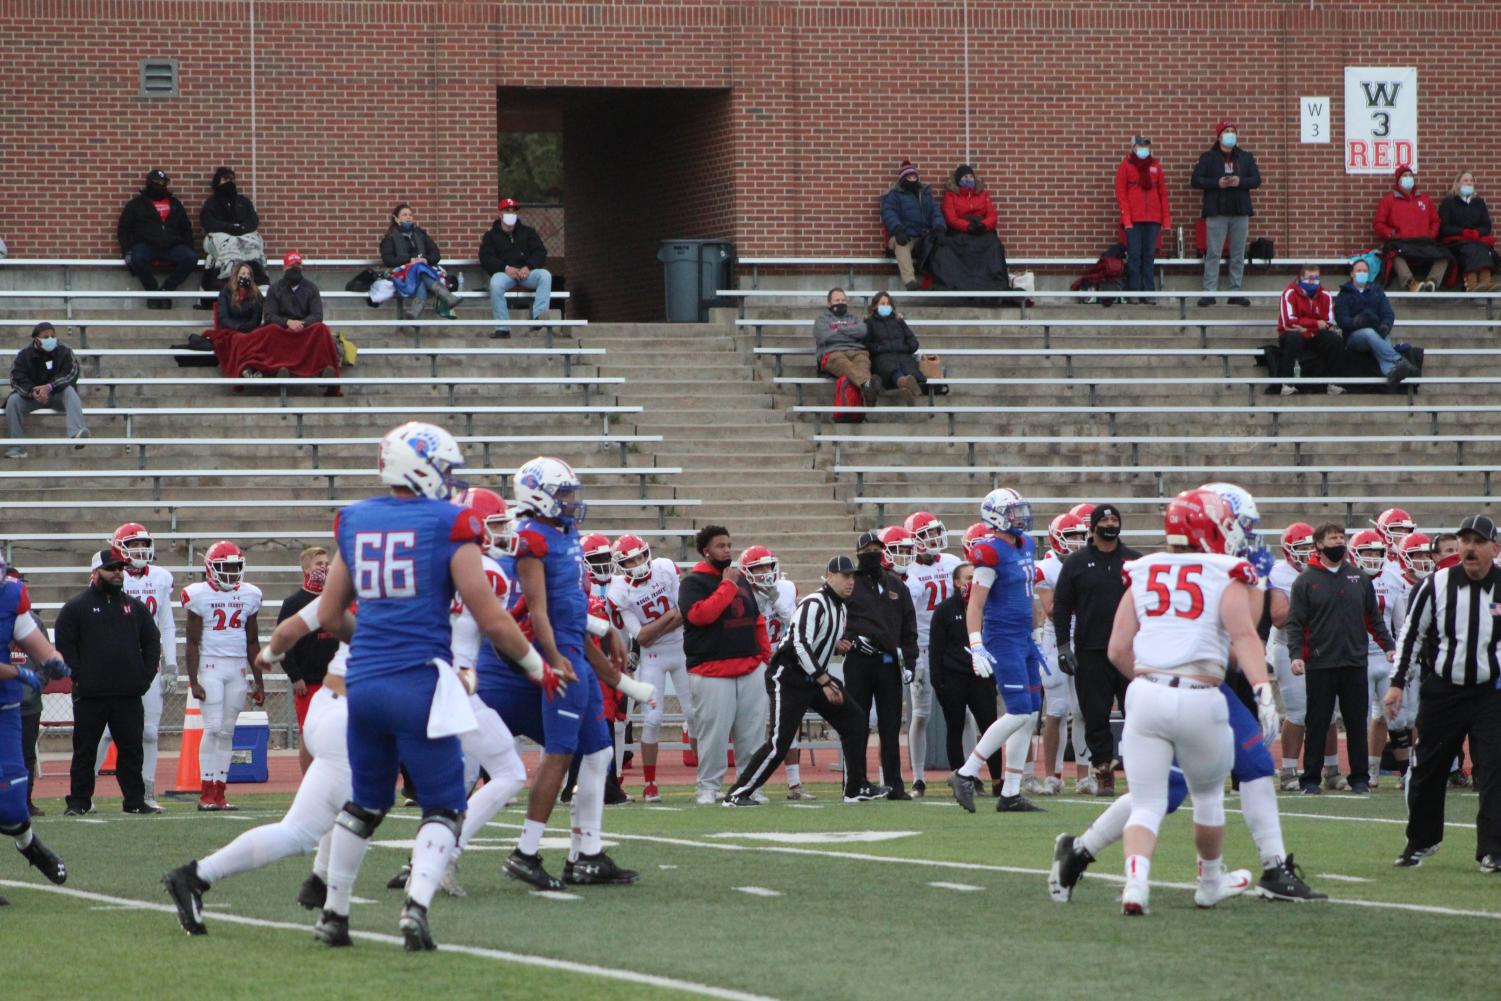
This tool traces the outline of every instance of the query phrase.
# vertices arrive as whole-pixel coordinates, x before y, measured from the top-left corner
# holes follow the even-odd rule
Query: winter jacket
[[[410,233],[405,233],[395,226],[391,226],[380,243],[380,254],[385,268],[396,268],[408,263],[414,258],[422,258],[435,267],[440,263],[441,257],[439,247],[422,227],[414,227]]]
[[[938,202],[929,185],[921,184],[915,194],[909,193],[895,183],[880,200],[880,212],[882,224],[890,236],[894,238],[905,235],[908,239],[915,239],[932,230],[941,230],[945,228],[945,219]]]
[[[1368,634],[1384,652],[1394,649],[1394,642],[1385,624],[1371,578],[1362,570],[1347,562],[1332,570],[1321,566],[1311,566],[1299,575],[1292,586],[1288,617],[1282,628],[1290,659],[1303,659],[1308,670],[1367,666]]]
[[[205,201],[200,211],[200,225],[205,234],[222,233],[238,236],[257,231],[259,222],[258,214],[249,198],[238,193],[233,199],[224,199],[216,193]]]
[[[870,316],[866,320],[867,337],[866,348],[872,356],[883,354],[915,354],[919,349],[919,342],[907,323],[899,314],[893,313],[890,317]]]
[[[166,199],[170,206],[167,218],[163,221],[153,201],[142,191],[127,203],[121,213],[117,227],[117,240],[122,251],[128,253],[135,245],[143,243],[155,250],[163,251],[176,246],[193,245],[193,234],[190,220],[183,205],[176,197],[169,194]]]
[[[1058,647],[1062,650],[1070,641],[1078,651],[1103,651],[1107,648],[1117,608],[1126,589],[1122,569],[1125,562],[1139,558],[1141,554],[1120,543],[1110,552],[1099,551],[1092,537],[1083,548],[1066,558],[1055,583],[1052,615]]]
[[[1163,171],[1155,156],[1142,160],[1133,153],[1127,155],[1117,167],[1115,179],[1115,197],[1119,213],[1120,225],[1123,229],[1132,227],[1136,222],[1157,223],[1165,230],[1171,227],[1171,215]]]
[[[722,573],[707,562],[700,562],[681,579],[678,601],[685,617],[684,650],[689,673],[710,677],[737,677],[749,674],[770,660],[772,653],[764,616],[760,612],[754,591],[744,576],[733,582],[723,579]]]
[[[547,256],[547,251],[537,230],[518,222],[508,234],[497,219],[483,237],[479,252],[480,263],[489,276],[505,271],[506,267],[536,269],[544,267]]]
[[[286,326],[287,320],[297,320],[309,324],[323,321],[321,294],[317,286],[305,277],[294,289],[289,280],[283,277],[269,287],[265,297],[264,314],[265,323]]]
[[[1397,239],[1437,239],[1439,232],[1439,215],[1430,198],[1416,189],[1410,192],[1404,192],[1395,187],[1386,193],[1379,205],[1374,218],[1374,229],[1377,238],[1382,241]]]
[[[874,574],[859,571],[855,573],[855,587],[846,603],[846,623],[845,638],[853,642],[862,636],[883,654],[895,658],[900,655],[902,666],[914,671],[919,653],[915,608],[910,591],[901,577],[889,570],[878,568]]]
[[[1304,339],[1311,339],[1318,333],[1320,322],[1333,322],[1333,300],[1321,286],[1315,296],[1309,297],[1302,289],[1296,278],[1283,291],[1280,301],[1278,328],[1279,334],[1298,330]]]
[[[1467,202],[1457,195],[1450,195],[1441,202],[1438,209],[1439,221],[1438,237],[1446,242],[1464,239],[1488,242],[1487,238],[1492,236],[1492,224],[1485,201],[1478,196],[1472,196]]]
[[[868,350],[868,330],[864,321],[852,314],[839,318],[827,309],[818,315],[814,322],[815,353],[819,358],[828,353],[838,351],[855,351]]]
[[[110,592],[92,584],[66,602],[57,617],[54,633],[55,645],[72,670],[74,698],[142,696],[155,679],[161,656],[160,634],[153,615],[144,603],[120,590]]]
[[[54,392],[79,383],[80,368],[70,348],[60,343],[50,354],[30,344],[19,351],[13,363],[10,375],[10,388],[23,397],[29,396],[37,387],[50,384]]]
[[[236,294],[238,290],[227,286],[219,294],[216,313],[216,328],[247,332],[262,326],[264,322],[264,309],[266,301],[260,297],[249,296],[241,301]]]
[[[950,182],[941,204],[941,212],[949,230],[957,232],[968,232],[971,221],[978,221],[985,232],[994,232],[997,227],[997,214],[995,206],[984,184],[977,179],[975,188],[967,190]]]
[[[1191,177],[1192,187],[1203,192],[1201,216],[1205,218],[1216,216],[1254,216],[1250,191],[1261,185],[1261,176],[1254,157],[1247,149],[1235,147],[1228,156],[1215,144],[1198,159]],[[1218,186],[1219,178],[1232,174],[1240,178],[1240,186],[1223,188]]]
[[[1334,303],[1334,314],[1336,324],[1347,338],[1357,330],[1369,328],[1375,330],[1384,337],[1389,335],[1394,322],[1394,311],[1383,289],[1373,281],[1362,287],[1351,281],[1341,286]]]
[[[956,592],[936,606],[931,619],[928,655],[929,671],[935,687],[942,688],[945,675],[956,676],[966,679],[973,674],[972,659],[969,652],[968,634],[966,617],[967,601],[962,593]]]

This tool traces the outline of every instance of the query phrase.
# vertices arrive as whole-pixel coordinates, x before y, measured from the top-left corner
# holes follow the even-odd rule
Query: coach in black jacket
[[[918,657],[916,615],[910,592],[901,577],[882,566],[884,547],[876,533],[868,530],[859,537],[854,591],[847,602],[847,622],[841,652],[845,653],[844,672],[847,691],[868,718],[873,700],[876,708],[883,784],[889,787],[888,799],[909,800],[902,777],[899,740],[901,728],[902,692]]]
[[[952,575],[953,593],[935,608],[930,624],[929,659],[931,680],[944,717],[947,755],[950,769],[957,772],[967,758],[963,745],[966,709],[974,716],[977,732],[982,733],[997,719],[997,689],[993,677],[981,678],[975,675],[969,645],[966,611],[974,570],[970,564],[964,563],[956,567]],[[1003,764],[1002,752],[999,748],[986,763],[998,796]]]
[[[1288,617],[1283,628],[1293,674],[1306,676],[1307,710],[1305,732],[1315,736],[1328,732],[1337,698],[1345,727],[1350,766],[1349,783],[1351,793],[1369,794],[1367,722],[1370,705],[1367,659],[1368,633],[1392,661],[1395,645],[1387,629],[1370,576],[1347,560],[1344,527],[1327,523],[1316,529],[1313,539],[1318,556],[1293,582]],[[1302,792],[1317,795],[1323,763],[1322,739],[1305,739]]]
[[[1115,738],[1109,722],[1113,702],[1119,699],[1123,712],[1127,678],[1114,668],[1106,654],[1116,611],[1125,590],[1122,572],[1123,563],[1139,558],[1141,554],[1119,543],[1122,522],[1118,508],[1108,503],[1097,504],[1090,516],[1091,537],[1085,547],[1064,560],[1055,588],[1052,614],[1062,671],[1074,677],[1095,777],[1101,795],[1114,795]]]
[[[73,670],[73,753],[66,815],[81,815],[92,810],[97,749],[106,726],[110,729],[119,756],[116,777],[124,797],[123,810],[128,813],[160,813],[161,809],[147,806],[142,775],[144,711],[141,698],[155,679],[161,654],[160,634],[147,605],[123,592],[124,559],[116,550],[100,551],[100,564],[88,587],[69,600],[60,611],[55,626],[55,646]]]

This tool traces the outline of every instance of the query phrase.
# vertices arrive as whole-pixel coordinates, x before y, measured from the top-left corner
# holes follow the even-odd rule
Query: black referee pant
[[[768,738],[743,767],[738,768],[736,784],[728,796],[748,796],[765,783],[783,762],[800,729],[803,718],[811,707],[838,732],[844,756],[844,794],[852,797],[867,781],[865,758],[868,735],[868,710],[862,712],[847,692],[839,706],[830,702],[823,688],[817,685],[797,667],[777,668],[774,664],[767,674],[770,703]],[[779,671],[789,676],[781,680],[774,680],[771,673]]]
[[[978,732],[982,734],[998,718],[997,703],[998,692],[993,678],[980,678],[969,672],[945,671],[939,684],[933,686],[944,717],[946,732],[946,746],[950,769],[957,771],[967,758],[963,745],[966,709],[974,716]],[[1001,780],[1003,772],[1003,752],[999,750],[986,761],[992,780]],[[935,673],[933,677],[937,682],[940,676]]]
[[[1501,857],[1501,691],[1491,685],[1455,686],[1434,674],[1421,680],[1416,728],[1418,735],[1407,785],[1407,851],[1435,847],[1443,841],[1446,793],[1451,766],[1465,738],[1469,738],[1480,807],[1476,823],[1476,860],[1486,855]]]
[[[873,701],[876,712],[883,783],[894,791],[905,789],[900,754],[900,742],[903,686],[900,668],[891,655],[868,656],[851,650],[846,654],[844,664],[844,687],[868,721]]]
[[[108,727],[117,750],[116,779],[123,795],[123,808],[144,806],[143,751],[144,710],[141,696],[74,697],[73,752],[70,771],[71,785],[66,801],[68,808],[86,811],[91,808],[95,784],[95,762],[103,732]]]
[[[1366,663],[1353,666],[1310,669],[1305,672],[1306,708],[1303,772],[1300,781],[1303,787],[1319,785],[1323,767],[1325,741],[1314,736],[1328,733],[1337,700],[1345,728],[1350,784],[1369,783],[1368,736],[1369,710],[1369,684]]]
[[[1078,665],[1075,684],[1081,711],[1084,718],[1085,738],[1094,768],[1109,768],[1116,756],[1115,738],[1110,724],[1113,703],[1119,700],[1123,713],[1126,688],[1128,680],[1110,661],[1105,650],[1079,650],[1076,655]]]

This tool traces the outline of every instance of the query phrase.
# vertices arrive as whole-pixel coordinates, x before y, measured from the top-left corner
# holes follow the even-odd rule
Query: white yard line
[[[1279,815],[1283,818],[1289,818],[1396,825],[1406,826],[1406,819],[1295,812],[1279,810]],[[1100,806],[1101,812],[1111,801],[1089,798],[1052,799],[1050,802]],[[1446,821],[1444,826],[1450,828],[1474,830],[1476,825],[1472,823],[1454,822]],[[1243,814],[1242,810],[1226,807],[1225,813]]]
[[[1375,881],[1371,878],[1359,877],[1330,873],[1317,873],[1315,879],[1330,880],[1339,882],[1360,883],[1370,883]]]
[[[782,896],[780,892],[768,888],[756,886],[742,886],[732,888],[739,892],[754,896],[772,898]]]
[[[983,887],[970,884],[937,881],[935,882],[929,882],[927,885],[934,888],[945,889],[962,892],[969,892],[980,891],[984,889]]]

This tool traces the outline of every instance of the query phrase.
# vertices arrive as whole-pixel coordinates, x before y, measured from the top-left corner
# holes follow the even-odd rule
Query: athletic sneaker
[[[29,864],[40,872],[51,882],[56,885],[62,885],[67,879],[66,866],[62,859],[43,844],[41,840],[33,834],[32,840],[26,848],[17,848]]]
[[[326,902],[327,892],[327,886],[325,881],[315,873],[310,873],[308,877],[304,880],[296,896],[296,902],[307,910],[313,910],[322,909]]]
[[[1358,782],[1349,785],[1348,790],[1353,796],[1368,797],[1371,795],[1371,787],[1365,783]]]
[[[953,793],[954,798],[965,811],[972,814],[976,812],[975,799],[975,785],[972,780],[955,772],[948,778],[948,783]]]
[[[1480,859],[1479,864],[1479,871],[1483,873],[1501,873],[1501,856],[1491,854],[1487,854]]]
[[[1021,795],[1009,796],[1001,795],[996,802],[996,812],[1047,812],[1042,808],[1037,806]]]
[[[1121,899],[1122,912],[1123,916],[1143,916],[1149,913],[1148,901],[1149,897],[1149,886],[1144,883],[1137,884],[1128,881],[1124,886]]]
[[[887,798],[890,791],[886,786],[867,783],[856,789],[854,793],[844,795],[844,802],[849,803],[873,801]]]
[[[331,947],[348,947],[353,944],[349,932],[349,920],[347,916],[338,915],[325,908],[313,928],[314,938]]]
[[[207,934],[207,929],[202,919],[202,894],[210,888],[197,874],[195,861],[166,873],[161,880],[175,905],[180,926],[190,936]]]
[[[386,889],[405,889],[410,878],[412,867],[410,861],[404,864],[396,875],[389,879],[386,885]]]
[[[1044,788],[1044,783],[1036,775],[1030,774],[1023,778],[1022,783],[1022,792],[1033,795],[1045,795]]]
[[[1251,874],[1246,868],[1221,873],[1218,879],[1212,882],[1200,881],[1195,892],[1195,905],[1201,909],[1211,909],[1221,902],[1244,893],[1251,885]]]
[[[1281,791],[1288,792],[1296,792],[1302,787],[1297,769],[1282,769],[1279,775],[1279,787]]]
[[[797,784],[788,787],[786,799],[790,801],[810,801],[816,799],[816,796],[807,790],[805,786],[801,784]]]
[[[1324,788],[1334,791],[1347,791],[1350,787],[1347,778],[1339,772],[1337,768],[1331,767],[1326,767],[1323,774]]]
[[[1255,889],[1256,895],[1265,899],[1297,902],[1327,900],[1327,894],[1313,890],[1303,881],[1301,869],[1294,862],[1293,857],[1290,853],[1281,864],[1265,869]]]
[[[1074,791],[1075,795],[1083,795],[1094,796],[1098,794],[1098,784],[1092,773],[1082,778],[1075,778]]]
[[[160,814],[164,812],[162,807],[142,801],[144,802],[122,807],[122,812],[135,815],[149,815]]]
[[[1321,795],[1322,791],[1320,787],[1317,783],[1311,783],[1301,786],[1301,794],[1314,796]]]
[[[1094,858],[1087,850],[1078,846],[1074,835],[1060,834],[1055,840],[1055,849],[1048,879],[1049,894],[1056,903],[1069,903],[1075,887]]]
[[[1061,794],[1063,790],[1063,783],[1060,777],[1054,776],[1050,776],[1044,780],[1040,794],[1047,796],[1052,796]]]
[[[909,801],[913,798],[900,784],[889,789],[886,796],[887,800],[898,801]]]
[[[572,885],[628,885],[636,882],[639,878],[639,871],[620,868],[604,851],[591,855],[581,855],[575,860],[568,861],[565,865],[563,879],[564,883]]]
[[[604,803],[607,806],[630,804],[635,801],[624,791],[617,779],[613,777],[606,777]]]
[[[760,805],[767,805],[770,801],[762,790],[758,788],[751,793],[751,797],[755,804]]]
[[[916,799],[924,798],[926,791],[926,785],[925,781],[921,779],[915,780],[911,789],[912,797]]]
[[[407,897],[399,918],[398,927],[403,936],[405,950],[411,952],[436,950],[437,946],[430,933],[427,908]]]
[[[715,805],[720,801],[720,797],[714,793],[700,791],[696,796],[695,801],[697,805],[704,806],[710,806]]]
[[[504,871],[508,877],[524,882],[540,890],[557,891],[563,889],[563,882],[545,871],[540,854],[531,855],[523,853],[518,847],[512,851],[505,862]]]
[[[752,807],[760,805],[750,794],[741,794],[737,795],[732,793],[723,799],[722,805],[726,807]]]
[[[1394,861],[1393,866],[1401,868],[1415,868],[1422,865],[1423,860],[1435,854],[1439,849],[1438,845],[1415,850],[1407,849]]]
[[[649,803],[655,803],[663,801],[657,784],[652,782],[646,784],[643,791],[643,801]]]

